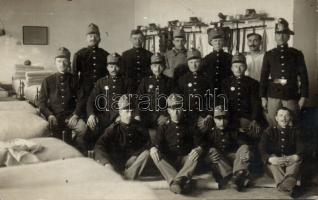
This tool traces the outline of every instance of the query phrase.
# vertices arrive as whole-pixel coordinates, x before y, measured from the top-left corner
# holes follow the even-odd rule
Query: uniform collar
[[[181,54],[185,54],[187,50],[184,48],[180,49],[180,50],[175,48],[174,46],[173,49],[172,49],[175,55]]]
[[[98,49],[98,44],[93,46],[88,46],[88,49],[92,50],[97,49]]]
[[[224,50],[222,49],[218,51],[214,50],[213,49],[213,53],[218,54],[216,53],[220,53],[220,54],[224,52]]]
[[[284,49],[288,48],[288,43],[286,43],[282,45],[277,45],[277,48],[280,49]]]

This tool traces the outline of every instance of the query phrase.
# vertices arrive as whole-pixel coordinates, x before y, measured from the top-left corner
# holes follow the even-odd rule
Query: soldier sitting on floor
[[[102,78],[97,81],[88,99],[87,106],[87,113],[89,117],[87,121],[87,124],[90,130],[86,136],[86,138],[89,142],[89,148],[94,146],[97,140],[103,133],[106,128],[112,123],[113,123],[118,116],[118,110],[114,106],[122,94],[130,93],[131,82],[130,79],[124,77],[119,74],[120,66],[119,68],[120,56],[116,52],[107,56],[107,70],[109,74]]]
[[[171,191],[178,194],[188,192],[191,187],[191,181],[192,175],[197,166],[198,160],[203,150],[203,144],[200,132],[196,131],[184,117],[183,106],[183,100],[182,96],[173,93],[167,98],[168,108],[168,112],[170,116],[170,122],[161,126],[160,126],[157,131],[153,146],[150,151],[150,155],[162,175],[168,183]]]
[[[247,144],[247,135],[234,130],[231,130],[228,125],[228,113],[220,106],[216,106],[214,113],[214,118],[215,126],[212,130],[207,132],[208,144],[210,148],[206,160],[211,167],[213,175],[216,180],[219,184],[219,188],[222,189],[229,180],[232,174],[232,186],[240,192],[248,183],[249,167],[251,156],[250,148]]]
[[[265,164],[272,174],[274,178],[278,190],[285,193],[289,195],[293,195],[293,190],[296,184],[298,178],[300,174],[300,169],[304,152],[304,147],[303,138],[304,136],[301,131],[292,125],[292,111],[284,107],[282,107],[277,110],[275,119],[276,117],[277,126],[272,126],[267,129],[262,136],[261,141],[259,145],[263,160]]]
[[[140,126],[139,122],[134,120],[134,108],[135,103],[130,95],[124,95],[119,98],[118,105],[120,120],[116,122],[110,126],[106,129],[104,134],[100,137],[96,144],[94,149],[95,153],[95,159],[103,165],[120,173],[122,173],[125,179],[133,180],[137,178],[143,171],[149,158],[149,153],[148,149],[150,146],[150,141],[148,132]]]
[[[53,136],[59,138],[68,143],[73,143],[72,132],[75,133],[76,137],[75,145],[82,151],[84,147],[83,137],[87,129],[85,122],[79,118],[80,114],[80,107],[78,102],[76,102],[77,95],[75,91],[77,86],[76,82],[72,74],[68,72],[70,64],[70,51],[62,46],[61,48],[59,48],[56,56],[55,57],[55,64],[58,72],[52,75],[45,78],[42,83],[39,98],[39,104],[40,112],[47,117]]]

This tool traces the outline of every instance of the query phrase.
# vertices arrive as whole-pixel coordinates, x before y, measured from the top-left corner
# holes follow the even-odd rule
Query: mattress
[[[95,162],[91,158],[76,158],[46,162],[42,163],[19,166],[0,168],[0,200],[14,200],[18,199],[31,200],[41,199],[50,200],[80,200],[91,200],[95,199],[102,200],[109,199],[114,200],[118,199],[119,200],[132,199],[130,200],[143,199],[157,199],[152,190],[146,186],[140,183],[131,181],[125,181],[116,173]]]

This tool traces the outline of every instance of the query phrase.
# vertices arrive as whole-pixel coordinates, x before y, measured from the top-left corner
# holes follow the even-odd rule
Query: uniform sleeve
[[[258,82],[253,80],[251,83],[251,92],[252,114],[252,119],[258,121],[260,120],[261,112],[262,109],[261,104],[261,100],[259,94],[259,84]]]
[[[72,66],[72,73],[74,76],[76,82],[78,82],[79,78],[79,72],[81,71],[80,62],[80,56],[78,52],[74,54]]]
[[[122,57],[121,57],[119,65],[120,65],[120,74],[126,78],[128,78],[127,71],[126,55],[126,53],[123,53]]]
[[[259,143],[259,150],[261,154],[262,159],[264,163],[265,164],[269,164],[268,160],[269,158],[269,154],[267,152],[267,146],[269,145],[268,142],[268,129],[262,134],[261,139]]]
[[[40,111],[47,119],[49,115],[53,115],[52,111],[48,108],[47,104],[49,97],[49,86],[46,78],[42,81],[41,88],[39,96],[39,105]]]
[[[305,153],[305,145],[304,140],[305,136],[303,134],[305,133],[299,130],[297,130],[296,135],[296,149],[297,155],[298,155],[303,158]]]
[[[76,98],[76,105],[74,113],[75,114],[78,116],[82,115],[81,114],[81,107],[79,99],[81,96],[80,90],[78,89],[79,87],[78,81],[73,75],[73,81],[72,79],[73,83],[72,88],[73,88]]]
[[[88,98],[86,106],[87,113],[88,117],[91,115],[95,113],[95,102],[96,98],[100,93],[101,95],[100,86],[100,81],[98,81],[95,85],[93,89]]]
[[[113,130],[113,126],[110,127],[106,129],[104,134],[100,137],[96,143],[95,148],[94,146],[95,160],[97,160],[99,162],[104,165],[109,163],[110,162],[110,158],[107,147],[109,146],[109,142],[111,139],[112,134]]]
[[[267,91],[269,82],[268,77],[269,79],[270,69],[270,65],[268,55],[268,53],[265,53],[263,60],[262,69],[261,69],[260,86],[260,96],[263,97],[267,97]]]
[[[154,138],[152,142],[152,146],[155,147],[156,147],[160,150],[161,149],[164,138],[165,129],[164,126],[159,126],[156,131],[155,137]]]
[[[297,61],[298,71],[299,69],[298,74],[300,78],[301,85],[300,86],[300,91],[301,97],[308,97],[309,95],[308,89],[309,85],[307,69],[305,62],[303,53],[301,52],[299,52],[299,55],[297,57]]]
[[[228,59],[226,65],[227,63],[227,67],[226,71],[227,69],[226,73],[226,77],[230,77],[232,74],[231,65],[232,67],[232,56],[233,55],[229,54]]]
[[[192,131],[193,139],[194,147],[199,147],[199,146],[204,150],[208,149],[207,148],[208,143],[207,142],[207,136],[206,132],[197,131],[195,128],[190,129],[192,130],[191,133]]]

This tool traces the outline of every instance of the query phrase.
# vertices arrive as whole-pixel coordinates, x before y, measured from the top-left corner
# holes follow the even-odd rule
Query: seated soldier
[[[229,109],[230,123],[234,128],[238,129],[243,132],[247,131],[252,130],[256,133],[260,133],[260,128],[259,124],[261,115],[261,101],[259,95],[259,83],[255,80],[249,77],[244,75],[247,68],[245,56],[242,54],[237,54],[232,57],[232,64],[231,68],[233,75],[227,78],[223,81],[222,88],[222,92],[227,96]]]
[[[197,165],[198,161],[203,149],[202,144],[202,138],[198,132],[185,120],[183,113],[183,100],[182,96],[173,93],[167,98],[168,108],[168,112],[170,116],[170,121],[158,128],[153,144],[153,146],[150,151],[150,155],[162,175],[168,183],[172,192],[179,194],[189,192],[191,185],[191,181],[192,175]]]
[[[292,195],[295,186],[298,178],[300,174],[300,169],[302,161],[304,150],[304,146],[301,131],[292,125],[292,112],[288,108],[282,107],[277,110],[275,119],[276,117],[277,126],[272,127],[268,127],[263,134],[259,145],[263,160],[265,164],[272,174],[274,178],[278,190],[287,194]]]
[[[96,144],[94,149],[95,155],[95,160],[96,160],[103,165],[120,173],[123,173],[123,177],[126,179],[133,180],[137,178],[142,172],[149,158],[149,153],[148,149],[150,146],[150,141],[148,132],[140,126],[139,122],[135,121],[134,118],[133,108],[135,103],[130,95],[124,95],[120,97],[118,102],[119,116],[120,116],[119,121],[114,123],[106,129],[104,134],[99,138]]]
[[[228,115],[227,111],[222,108],[222,106],[216,106],[214,113],[214,120],[215,126],[212,130],[207,132],[208,147],[210,147],[206,160],[212,168],[212,172],[215,179],[219,184],[219,187],[221,190],[230,179],[232,174],[232,185],[237,191],[241,191],[248,183],[249,168],[251,153],[248,146],[246,141],[246,137],[245,133],[240,133],[240,132],[231,130],[228,125]]]
[[[116,104],[121,95],[125,94],[130,92],[131,81],[129,79],[125,78],[119,74],[120,66],[119,68],[120,57],[116,52],[107,56],[107,69],[109,74],[102,78],[97,81],[88,99],[87,106],[87,113],[89,117],[87,121],[87,124],[90,130],[86,136],[86,138],[89,142],[89,149],[94,147],[95,143],[99,137],[103,134],[104,130],[118,117],[118,111],[115,107]]]
[[[147,128],[154,129],[159,125],[163,125],[168,119],[166,112],[166,99],[169,95],[172,89],[172,79],[162,74],[165,67],[164,60],[163,56],[158,53],[151,56],[151,66],[152,75],[144,78],[141,82],[137,91],[140,96],[139,97],[140,104],[138,104],[138,108],[140,113],[141,121]]]
[[[39,98],[39,104],[40,112],[48,119],[50,130],[53,136],[63,140],[68,143],[73,143],[72,131],[76,136],[75,146],[76,146],[82,151],[86,151],[83,149],[85,146],[83,141],[83,137],[87,129],[85,122],[79,118],[80,114],[79,104],[76,102],[77,94],[75,93],[77,85],[75,80],[72,74],[68,72],[70,65],[70,51],[63,47],[59,48],[56,56],[55,57],[55,64],[58,72],[45,78],[42,83]]]
[[[212,98],[207,98],[207,95],[213,94],[213,87],[210,82],[206,74],[202,71],[201,66],[201,53],[196,49],[190,49],[187,53],[187,63],[189,71],[179,78],[175,91],[183,96],[186,110],[188,111],[187,115],[190,121],[193,121],[196,126],[203,132],[207,130],[212,127],[213,123],[212,115],[209,110],[210,100]]]

